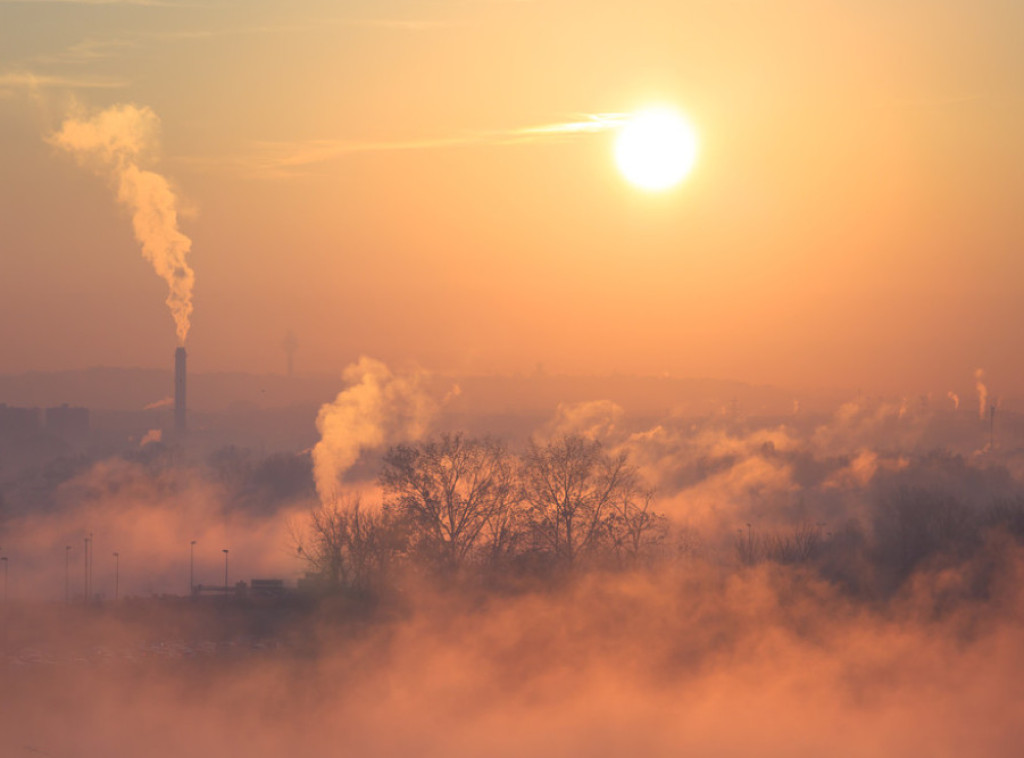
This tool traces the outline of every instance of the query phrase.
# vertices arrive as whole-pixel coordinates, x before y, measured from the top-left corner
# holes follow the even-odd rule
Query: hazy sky
[[[161,150],[143,166],[167,176],[176,190],[196,278],[189,356],[195,370],[284,371],[283,337],[290,327],[298,335],[297,370],[338,371],[361,353],[449,372],[569,371],[711,376],[781,384],[941,390],[970,383],[979,366],[1007,393],[1024,379],[1024,357],[1017,340],[1024,313],[1024,215],[1023,4],[1012,0],[705,1],[535,0],[149,2],[0,0],[0,372],[113,365],[170,366],[176,330],[164,302],[167,286],[144,260],[111,180],[85,168],[48,140],[66,119],[126,103],[151,108],[161,123]],[[697,168],[677,190],[643,193],[622,180],[612,158],[613,130],[556,134],[523,130],[636,109],[660,101],[686,112],[701,136]]]

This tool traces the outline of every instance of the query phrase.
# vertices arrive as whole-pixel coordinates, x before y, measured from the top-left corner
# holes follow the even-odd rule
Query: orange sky
[[[338,371],[361,353],[441,371],[606,372],[708,376],[805,387],[816,385],[935,391],[967,383],[979,366],[1008,394],[1024,380],[1024,354],[1020,350],[1024,172],[1024,57],[1019,44],[1024,5],[1001,1],[673,2],[587,0],[384,2],[109,3],[0,1],[0,372],[107,365],[169,366],[175,338],[164,285],[138,251],[128,211],[115,202],[113,184],[46,141],[72,112],[91,114],[121,102],[150,107],[161,121],[161,157],[146,166],[168,177],[181,196],[181,230],[191,238],[195,312],[188,345],[193,370],[284,371],[283,334],[296,331],[298,370]],[[664,194],[641,193],[622,180],[612,160],[613,131],[522,137],[521,130],[633,110],[653,102],[668,102],[688,113],[702,139],[697,168],[686,183]]]

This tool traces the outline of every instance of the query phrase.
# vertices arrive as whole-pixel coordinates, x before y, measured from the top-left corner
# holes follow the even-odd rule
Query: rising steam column
[[[180,436],[185,434],[186,430],[186,384],[187,370],[186,366],[187,358],[185,347],[177,347],[175,354],[175,381],[174,404],[174,422],[176,434]]]

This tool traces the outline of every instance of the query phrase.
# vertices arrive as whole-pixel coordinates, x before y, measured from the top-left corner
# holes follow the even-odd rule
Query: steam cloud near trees
[[[93,523],[115,524],[123,561],[149,561],[152,586],[183,586],[187,540],[231,545],[241,577],[310,571],[310,599],[269,616],[133,600],[116,612],[33,605],[23,595],[62,586],[62,574],[41,564],[18,569],[38,576],[36,585],[19,584],[21,616],[10,627],[9,685],[22,695],[0,714],[0,746],[15,756],[29,748],[55,755],[344,755],[701,754],[750,755],[1015,755],[1019,747],[1024,553],[1024,471],[1019,430],[1009,418],[994,449],[973,408],[959,413],[942,404],[860,398],[824,415],[755,418],[731,411],[640,420],[611,401],[564,405],[522,437],[502,439],[459,429],[428,383],[365,360],[345,374],[349,386],[320,413],[320,430],[331,443],[318,454],[272,454],[224,448],[202,461],[183,462],[170,444],[151,443],[132,456],[83,465],[47,489],[42,512],[23,509],[25,491],[41,492],[36,480],[8,489],[2,537],[41,554]]]

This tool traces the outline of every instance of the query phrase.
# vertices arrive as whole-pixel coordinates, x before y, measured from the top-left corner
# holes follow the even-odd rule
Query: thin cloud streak
[[[102,39],[90,38],[79,41],[56,53],[36,55],[23,61],[24,64],[73,64],[78,65],[100,60],[107,60],[120,57],[155,41],[162,42],[209,40],[231,37],[282,34],[297,34],[321,30],[328,26],[403,31],[415,32],[463,26],[465,22],[454,20],[400,19],[345,19],[332,18],[307,20],[299,23],[232,27],[216,29],[185,29],[174,31],[142,32],[129,33],[119,38]],[[37,2],[42,3],[120,4],[148,5],[168,3],[124,2],[99,3],[88,0],[0,0],[0,6],[5,4]],[[182,7],[193,7],[178,4]]]
[[[522,144],[575,136],[600,133],[619,128],[628,120],[630,114],[618,113],[588,114],[581,120],[502,130],[477,132],[455,137],[388,141],[323,139],[292,142],[257,141],[252,143],[252,154],[221,160],[188,159],[184,161],[195,166],[210,165],[222,166],[226,164],[241,170],[265,176],[297,175],[298,169],[328,162],[360,153],[444,149],[483,146]]]
[[[372,28],[417,31],[465,26],[468,22],[460,20],[393,19],[377,18],[373,19],[340,19],[333,22],[341,25]]]
[[[312,18],[298,23],[232,27],[217,29],[189,29],[178,31],[156,32],[139,35],[147,39],[180,40],[208,39],[235,36],[286,33],[299,33],[322,30],[326,27],[349,27],[394,30],[417,31],[447,28],[466,25],[463,21],[447,19],[433,20],[413,18],[407,19],[365,18],[328,18],[320,19]]]
[[[457,19],[328,17],[324,18],[307,17],[289,23],[231,26],[216,28],[190,28],[156,31],[123,31],[116,37],[87,37],[59,51],[34,55],[18,61],[8,61],[8,65],[21,69],[39,66],[83,66],[97,61],[123,58],[156,42],[174,43],[251,36],[318,32],[328,28],[344,28],[414,33],[432,30],[465,26],[467,22]],[[45,5],[150,6],[188,8],[212,8],[207,4],[158,0],[0,0],[0,7],[16,5]],[[122,87],[126,83],[51,74],[35,76],[35,81],[24,85],[38,87]],[[0,95],[10,96],[13,82],[0,80]]]
[[[84,5],[107,6],[121,5],[134,6],[167,7],[205,7],[195,3],[187,3],[171,2],[167,0],[0,0],[0,6],[7,5]]]
[[[57,75],[38,74],[27,71],[9,72],[0,74],[0,91],[4,90],[25,89],[34,90],[46,88],[59,88],[112,89],[125,87],[128,83],[122,80],[104,79]]]
[[[136,42],[125,39],[116,39],[104,40],[89,38],[76,43],[57,53],[40,54],[25,61],[30,64],[70,64],[79,65],[102,60],[108,60],[119,57],[127,50],[135,49],[139,46]]]

